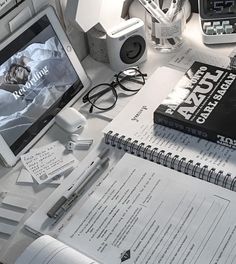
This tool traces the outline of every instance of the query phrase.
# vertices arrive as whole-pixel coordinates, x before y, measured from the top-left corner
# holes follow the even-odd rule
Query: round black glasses
[[[132,67],[120,72],[114,76],[114,80],[110,83],[102,83],[97,85],[92,88],[86,93],[82,99],[84,104],[85,103],[89,102],[91,105],[89,112],[92,113],[94,107],[100,110],[104,110],[104,111],[112,109],[115,105],[118,99],[118,94],[115,87],[120,87],[124,91],[128,93],[129,95],[137,93],[142,87],[145,83],[145,78],[148,74],[143,74],[141,71],[134,67]]]

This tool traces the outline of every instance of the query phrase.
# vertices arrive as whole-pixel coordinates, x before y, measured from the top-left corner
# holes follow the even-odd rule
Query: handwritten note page
[[[57,141],[46,146],[39,148],[31,150],[30,152],[26,154],[21,156],[22,163],[36,181],[40,184],[46,182],[50,180],[61,173],[72,167],[76,165],[77,159],[70,153],[65,153],[65,147]]]
[[[236,200],[235,193],[169,169],[126,153],[112,172],[97,189],[74,216],[68,225],[59,236],[60,240],[75,247],[100,262],[106,264],[117,264],[123,262],[128,264],[177,263],[195,264],[210,263],[227,264],[236,262]]]
[[[68,264],[66,263],[75,264],[99,264],[92,260],[57,240],[47,235],[46,235],[39,238],[32,243],[23,253],[17,260],[14,264],[33,264],[31,263],[38,264]]]

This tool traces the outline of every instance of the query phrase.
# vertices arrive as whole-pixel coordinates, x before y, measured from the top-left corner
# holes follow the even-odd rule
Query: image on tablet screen
[[[55,113],[71,99],[73,95],[81,89],[81,83],[78,76],[46,16],[45,16],[20,35],[10,46],[0,52],[1,57],[0,66],[0,133],[16,155],[25,146],[18,148],[19,143],[24,142],[33,137],[53,118]]]

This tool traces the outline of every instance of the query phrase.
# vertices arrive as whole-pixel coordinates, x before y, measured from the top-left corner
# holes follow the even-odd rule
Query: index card
[[[72,153],[65,153],[65,147],[57,141],[50,144],[40,148],[33,150],[26,154],[21,157],[22,162],[25,167],[29,172],[34,179],[40,184],[50,181],[53,178],[58,175],[61,174],[70,168],[75,167],[77,163],[77,159],[73,155]]]
[[[32,17],[32,13],[29,7],[24,8],[15,18],[13,18],[9,23],[9,24],[11,32],[15,31],[19,26],[26,22]]]

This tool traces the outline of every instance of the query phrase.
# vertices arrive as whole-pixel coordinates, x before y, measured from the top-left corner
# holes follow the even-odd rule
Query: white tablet
[[[75,102],[81,94],[81,90],[87,88],[90,82],[77,57],[52,8],[49,7],[37,15],[23,26],[0,46],[0,151],[0,155],[7,164],[13,166],[22,154],[27,151],[52,124],[55,116],[61,109]]]

